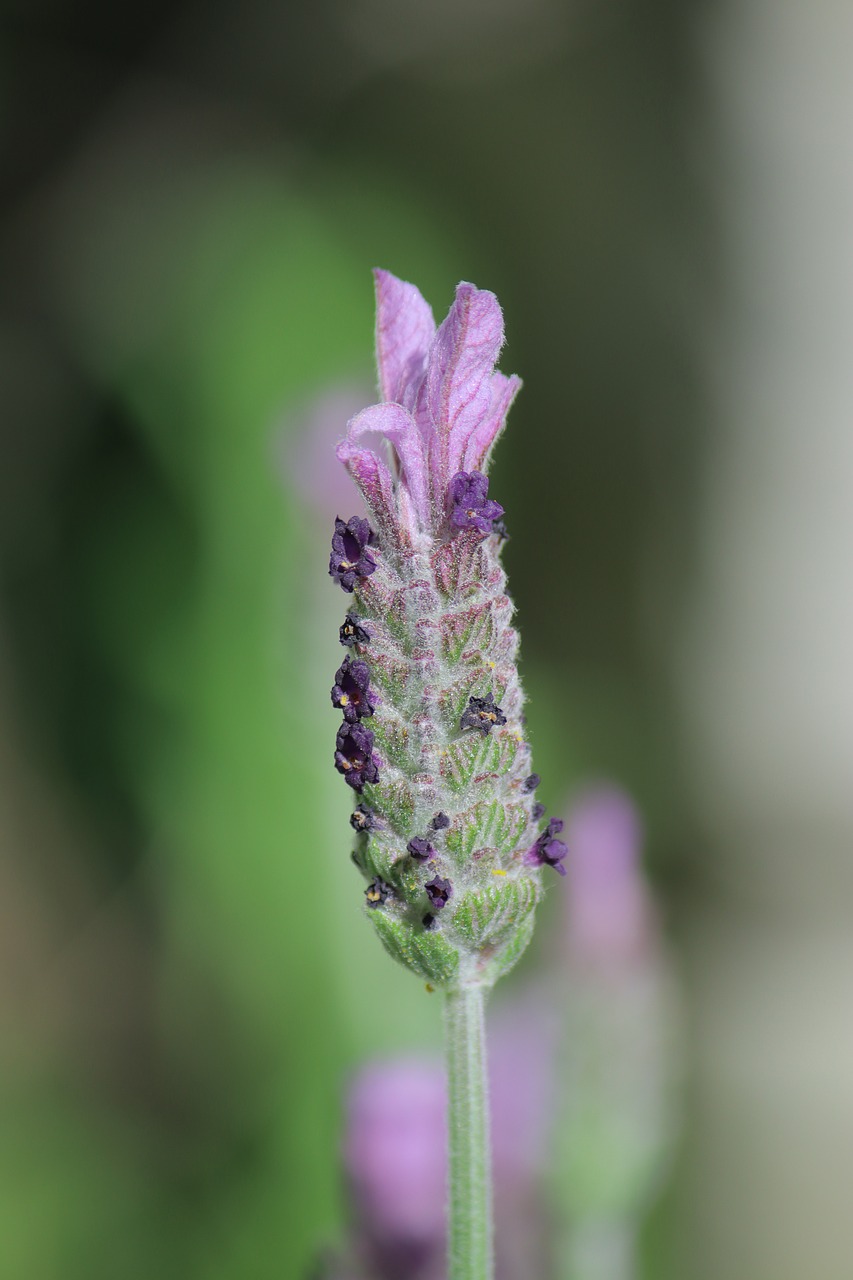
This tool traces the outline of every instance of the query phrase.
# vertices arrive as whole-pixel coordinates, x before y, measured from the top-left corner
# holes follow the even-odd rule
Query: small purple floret
[[[439,811],[431,820],[429,826],[436,831],[448,828],[450,825],[450,819],[446,813]]]
[[[356,644],[368,644],[370,640],[370,634],[353,614],[348,613],[339,630],[340,643],[348,648]]]
[[[374,811],[369,807],[363,804],[359,804],[350,816],[350,825],[358,832],[373,830],[377,825]]]
[[[334,686],[331,691],[331,699],[333,706],[341,710],[346,721],[353,723],[374,713],[374,706],[369,697],[370,670],[366,662],[347,657],[336,673]]]
[[[371,754],[375,735],[359,723],[353,724],[343,723],[338,731],[334,761],[336,769],[343,774],[348,785],[359,792],[366,783],[375,783],[378,779],[378,768]]]
[[[533,773],[523,781],[523,790],[529,793],[535,791],[539,785],[541,780],[539,774]]]
[[[340,517],[336,517],[329,568],[329,575],[339,583],[344,591],[352,593],[357,581],[373,574],[377,566],[374,557],[367,548],[375,542],[375,535],[367,519],[354,516],[345,523]]]
[[[426,838],[419,837],[415,837],[408,842],[407,851],[414,860],[420,862],[425,862],[435,857],[436,851]]]
[[[562,831],[564,825],[562,819],[552,818],[549,822],[547,829],[542,832],[534,844],[525,855],[524,860],[525,864],[535,866],[549,865],[562,875],[566,876],[566,869],[561,865],[568,852],[568,848],[562,840],[556,838],[558,833]]]
[[[507,723],[506,717],[499,706],[495,704],[494,695],[490,692],[485,697],[471,696],[469,700],[469,704],[460,719],[460,730],[470,728],[480,731],[485,737],[495,725],[503,725]]]
[[[434,910],[440,910],[444,908],[453,892],[452,883],[447,879],[442,878],[436,875],[432,880],[425,884],[425,891]]]
[[[547,806],[541,802],[536,802],[533,807],[532,814],[533,820],[538,822],[545,814]]]
[[[375,908],[383,904],[392,893],[392,887],[385,882],[381,878],[375,877],[365,891],[368,907]]]
[[[493,530],[493,522],[504,514],[504,508],[497,502],[487,497],[489,482],[487,477],[479,471],[466,472],[461,470],[451,479],[448,491],[448,497],[450,505],[449,523],[456,529],[475,529],[484,534],[490,534]]]

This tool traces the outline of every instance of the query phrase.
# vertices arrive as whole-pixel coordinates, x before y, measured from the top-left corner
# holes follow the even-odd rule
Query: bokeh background
[[[392,969],[360,915],[361,883],[348,861],[347,796],[329,761],[336,718],[328,704],[343,599],[325,576],[330,518],[350,500],[329,453],[349,414],[373,398],[371,266],[414,280],[442,316],[463,277],[499,294],[509,333],[501,368],[525,378],[492,474],[513,534],[505,554],[520,615],[530,728],[544,801],[557,810],[583,778],[607,776],[629,789],[645,814],[649,860],[685,996],[683,1131],[675,1163],[643,1236],[644,1275],[655,1280],[848,1280],[853,1271],[853,868],[853,684],[851,678],[853,175],[851,156],[853,9],[834,0],[311,0],[157,0],[130,7],[92,0],[4,0],[0,33],[0,1272],[12,1280],[299,1280],[345,1223],[339,1166],[342,1086],[373,1055],[434,1045],[440,1010],[406,973]]]

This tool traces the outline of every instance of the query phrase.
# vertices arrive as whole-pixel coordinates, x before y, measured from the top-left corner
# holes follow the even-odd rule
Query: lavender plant
[[[491,1208],[483,1018],[484,994],[515,964],[530,940],[543,865],[564,873],[560,821],[553,818],[543,831],[522,714],[523,697],[516,667],[518,641],[499,553],[506,538],[502,506],[489,495],[488,462],[521,381],[494,370],[504,337],[501,311],[494,295],[463,282],[445,321],[436,329],[431,310],[415,287],[378,270],[376,343],[381,401],[352,418],[336,452],[363,495],[370,518],[336,519],[329,574],[353,600],[339,633],[346,650],[330,698],[343,717],[336,739],[335,765],[359,799],[350,821],[357,834],[352,858],[366,880],[366,911],[388,953],[434,987],[445,991],[450,1143],[449,1280],[488,1280],[492,1273]]]

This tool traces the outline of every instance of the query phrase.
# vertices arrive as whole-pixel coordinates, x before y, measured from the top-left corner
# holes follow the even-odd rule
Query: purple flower
[[[504,509],[499,503],[487,498],[489,480],[481,472],[475,471],[468,473],[462,470],[452,478],[448,491],[448,499],[450,507],[449,518],[451,526],[455,529],[475,529],[484,534],[491,534],[493,521],[504,514]]]
[[[484,698],[476,696],[470,696],[468,706],[460,719],[460,730],[470,728],[480,731],[485,737],[495,725],[506,725],[507,720],[500,707],[495,704],[494,697],[490,691]]]
[[[359,804],[350,816],[350,825],[358,832],[371,830],[377,825],[374,812],[371,808],[363,804]]]
[[[434,1280],[445,1274],[446,1129],[446,1085],[441,1064],[416,1060],[369,1063],[355,1078],[348,1093],[344,1161],[357,1236],[351,1243],[356,1252],[366,1255],[363,1271],[382,1280],[430,1277]]]
[[[546,811],[547,807],[543,802],[536,802],[533,807],[532,812],[533,821],[538,822],[543,817]]]
[[[569,821],[572,855],[569,866],[571,890],[568,901],[570,943],[574,953],[589,961],[608,964],[632,964],[654,941],[656,931],[650,897],[641,869],[642,828],[637,809],[627,794],[616,786],[600,785],[585,792],[573,807]]]
[[[564,823],[561,819],[552,818],[549,822],[547,829],[542,832],[534,844],[525,855],[524,862],[528,865],[542,866],[547,865],[551,866],[561,875],[566,876],[566,869],[561,865],[568,852],[568,848],[564,842],[556,838],[557,834],[562,831]]]
[[[356,644],[366,645],[370,642],[370,634],[359,622],[353,614],[348,613],[339,630],[340,643],[348,648]]]
[[[373,715],[374,707],[369,696],[370,670],[366,662],[347,657],[336,673],[334,686],[331,691],[332,705],[341,710],[346,721],[353,723],[364,717]]]
[[[436,831],[448,828],[450,825],[450,819],[446,813],[440,811],[434,815],[429,824],[432,829]]]
[[[392,893],[392,887],[385,882],[379,877],[375,877],[368,886],[365,892],[368,906],[372,908],[376,908],[384,903]]]
[[[329,575],[339,583],[344,591],[352,594],[356,581],[372,575],[376,568],[376,561],[368,548],[376,539],[368,520],[353,515],[346,524],[340,517],[336,517],[329,568]]]
[[[540,784],[541,780],[539,774],[533,773],[523,780],[523,790],[528,793],[534,792]]]
[[[382,402],[362,411],[349,421],[346,439],[338,445],[337,456],[348,468],[381,532],[398,544],[402,535],[409,543],[420,528],[435,534],[444,526],[450,480],[460,472],[475,473],[484,469],[521,381],[493,370],[504,340],[502,314],[495,295],[461,282],[449,314],[437,331],[430,308],[416,288],[379,269],[375,273],[377,305],[376,346]],[[392,446],[392,467],[387,466],[381,452],[361,442],[364,436],[381,436]]]
[[[343,774],[347,783],[355,790],[360,791],[366,783],[375,783],[378,779],[378,769],[372,754],[374,734],[360,723],[353,724],[343,723],[338,731],[336,741],[336,748],[334,760],[336,769]]]
[[[407,851],[414,860],[420,862],[425,862],[434,857],[436,852],[427,839],[420,837],[415,837],[408,842]]]
[[[442,878],[437,875],[423,887],[434,910],[440,910],[444,908],[453,893],[452,883],[447,879]]]

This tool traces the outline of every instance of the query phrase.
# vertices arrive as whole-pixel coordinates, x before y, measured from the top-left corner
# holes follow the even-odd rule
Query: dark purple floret
[[[375,814],[373,810],[364,804],[359,804],[351,815],[349,821],[354,830],[359,832],[373,830],[377,825]]]
[[[378,768],[371,754],[375,735],[359,723],[353,724],[343,723],[338,731],[336,741],[335,766],[344,776],[348,784],[355,790],[360,791],[366,783],[375,783],[378,779]]]
[[[533,773],[523,780],[523,791],[530,793],[534,791],[539,785],[541,780],[539,774]]]
[[[547,806],[541,802],[536,802],[533,807],[532,814],[534,821],[539,821],[545,814]]]
[[[408,842],[407,851],[414,860],[420,862],[426,862],[435,856],[436,851],[426,838],[419,837],[415,837]]]
[[[568,852],[565,842],[555,837],[562,831],[564,823],[561,819],[552,818],[549,822],[547,829],[541,833],[537,840],[524,856],[524,862],[528,865],[540,866],[545,865],[552,866],[560,875],[566,875],[566,869],[561,865]]]
[[[365,661],[346,657],[335,677],[336,682],[331,691],[332,705],[342,710],[345,720],[352,723],[366,716],[373,716],[374,706],[369,697],[370,669]]]
[[[370,634],[351,613],[349,612],[339,630],[340,643],[348,648],[356,644],[368,644],[370,640]]]
[[[435,916],[430,913],[426,913],[422,919],[423,928],[427,931],[434,931],[437,927],[437,921]]]
[[[502,519],[496,519],[492,521],[492,535],[497,537],[500,544],[508,541],[510,536],[505,523]]]
[[[352,593],[356,582],[371,575],[376,569],[376,562],[368,547],[374,543],[375,535],[366,519],[354,516],[346,523],[336,516],[328,574],[347,592]]]
[[[460,729],[475,729],[486,735],[490,732],[493,726],[506,724],[507,720],[500,707],[495,704],[493,695],[490,691],[485,698],[474,696],[470,697],[468,707],[463,714],[460,720]]]
[[[439,811],[431,820],[429,825],[434,830],[438,831],[450,827],[450,819],[446,813]]]
[[[442,910],[447,903],[453,892],[452,883],[447,879],[442,878],[436,875],[432,880],[425,884],[425,891],[434,910]]]
[[[376,908],[385,902],[392,893],[392,887],[385,882],[379,877],[375,877],[365,891],[365,895],[369,907]]]
[[[504,514],[504,508],[497,502],[487,497],[489,481],[485,475],[477,471],[468,472],[460,471],[451,479],[448,490],[448,496],[450,507],[450,524],[456,529],[475,529],[484,534],[492,533],[493,522]]]

